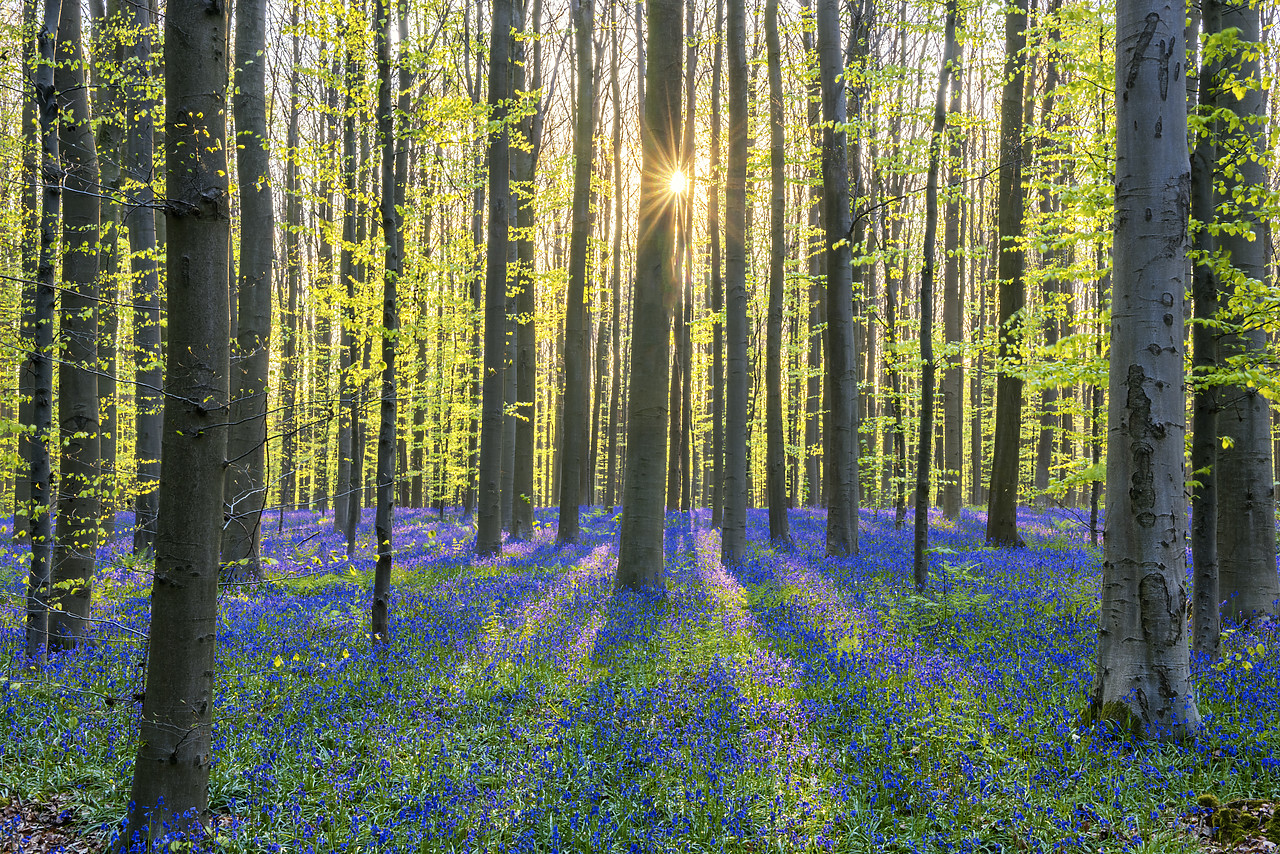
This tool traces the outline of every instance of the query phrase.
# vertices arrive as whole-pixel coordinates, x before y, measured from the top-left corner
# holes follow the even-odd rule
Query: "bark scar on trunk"
[[[1163,425],[1155,425],[1151,419],[1151,402],[1143,387],[1146,377],[1142,365],[1132,364],[1129,368],[1126,384],[1128,390],[1126,404],[1130,414],[1127,431],[1132,440],[1130,445],[1133,467],[1131,478],[1130,496],[1135,510],[1139,511],[1135,517],[1138,524],[1146,528],[1154,527],[1157,517],[1150,510],[1155,506],[1156,494],[1151,460],[1154,449],[1148,439],[1162,437],[1164,433]]]

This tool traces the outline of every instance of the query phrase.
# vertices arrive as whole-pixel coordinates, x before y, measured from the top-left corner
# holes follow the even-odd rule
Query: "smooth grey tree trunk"
[[[736,565],[743,557],[746,541],[746,513],[748,500],[747,465],[748,348],[746,266],[746,203],[748,114],[747,68],[745,22],[745,0],[727,0],[726,43],[728,78],[728,153],[725,183],[726,363],[725,396],[726,400],[723,490],[724,499],[721,559],[726,566]]]
[[[591,232],[590,195],[594,105],[594,90],[592,78],[592,43],[594,24],[592,0],[573,0],[572,7],[577,63],[576,113],[573,139],[574,157],[572,224],[565,310],[564,404],[560,491],[557,542],[562,544],[576,542],[579,535],[579,516],[582,494],[582,466],[585,462],[587,447],[585,425],[588,382],[585,313],[588,244]]]
[[[381,361],[380,420],[377,447],[375,533],[377,554],[371,610],[371,632],[375,644],[388,644],[393,546],[393,514],[395,501],[397,406],[396,354],[399,326],[397,286],[402,267],[401,220],[396,198],[407,169],[398,170],[393,108],[390,48],[391,12],[387,0],[374,0],[374,19],[378,77],[377,132],[381,157],[380,206],[384,248],[384,267],[381,330]],[[399,7],[399,46],[402,64],[408,46],[407,9],[403,2]],[[407,112],[408,92],[401,79],[398,110]]]
[[[807,245],[809,279],[807,323],[808,330],[805,437],[806,504],[811,507],[821,507],[824,497],[822,462],[823,382],[822,359],[825,337],[825,289],[823,280],[826,252]],[[817,75],[813,75],[808,85],[807,120],[812,148],[822,151],[821,84]],[[820,164],[817,173],[812,173],[808,201],[808,224],[811,234],[823,234],[821,168]],[[810,0],[801,0],[807,19],[802,35],[802,46],[807,58],[813,55],[815,21]]]
[[[609,513],[613,510],[618,492],[618,445],[617,440],[622,379],[621,372],[621,287],[623,212],[624,198],[621,165],[622,111],[621,81],[619,72],[618,3],[610,3],[611,26],[610,81],[614,115],[611,141],[612,171],[614,183],[614,225],[612,239],[610,344],[611,376],[607,436],[607,461],[604,503]]]
[[[512,0],[493,0],[492,11],[488,82],[491,121],[500,123],[499,129],[489,137],[488,154],[489,213],[484,312],[484,347],[475,552],[479,556],[497,555],[501,550],[500,478],[501,474],[504,382],[504,350],[506,303],[506,279],[509,223],[507,212],[510,201],[509,136],[504,125],[510,93],[510,73]]]
[[[275,220],[270,171],[266,103],[266,0],[242,0],[236,9],[235,62],[236,68],[232,102],[236,133],[236,154],[241,228],[237,290],[238,313],[232,357],[232,408],[227,440],[226,522],[222,536],[223,581],[236,582],[257,581],[263,579],[259,548],[262,512],[266,497],[267,400],[272,310],[271,294]]]
[[[681,0],[650,0],[647,7],[648,49],[641,133],[642,163],[632,320],[632,339],[629,380],[626,457],[616,586],[658,594],[664,591],[663,503],[667,420],[669,309],[665,297],[676,285],[673,266],[678,204],[670,189],[670,165],[679,161],[682,60]]]
[[[1219,313],[1218,284],[1215,269],[1209,259],[1215,243],[1208,227],[1215,215],[1213,180],[1217,157],[1216,138],[1219,123],[1205,115],[1206,127],[1194,138],[1191,159],[1191,247],[1198,257],[1192,268],[1193,325],[1191,330],[1192,348],[1192,422],[1190,490],[1191,512],[1190,536],[1193,592],[1192,643],[1196,653],[1216,659],[1220,652],[1221,622],[1217,536],[1218,499],[1217,494],[1217,418],[1219,390],[1208,382],[1218,365],[1217,331],[1211,326]],[[1218,93],[1213,89],[1219,63],[1205,60],[1196,75],[1188,75],[1189,88],[1193,79],[1197,85],[1196,100],[1207,109],[1216,106]],[[1214,3],[1204,9],[1213,17],[1204,19],[1206,31],[1218,31],[1221,5]],[[1188,38],[1188,63],[1195,62],[1196,44]]]
[[[146,3],[125,3],[124,9],[131,37],[124,66],[127,117],[125,169],[127,197],[133,202],[126,208],[124,223],[128,231],[133,279],[133,311],[135,375],[135,444],[136,490],[133,552],[139,556],[153,550],[157,519],[163,409],[161,393],[162,371],[159,264],[156,258],[157,229],[152,180],[154,165],[154,106],[150,90],[153,21]]]
[[[22,0],[22,67],[23,73],[21,125],[22,166],[20,200],[21,297],[19,329],[25,353],[19,368],[18,422],[24,430],[16,438],[19,470],[15,473],[14,487],[13,542],[18,543],[29,542],[30,530],[31,469],[33,449],[35,364],[33,358],[34,342],[37,335],[35,311],[40,248],[41,188],[41,134],[38,113],[38,94],[33,85],[40,66],[36,46],[38,38],[37,15],[41,12],[35,0]]]
[[[925,221],[919,297],[920,313],[919,341],[922,366],[920,408],[914,504],[913,579],[917,593],[925,593],[929,577],[928,542],[928,516],[934,430],[934,404],[937,366],[933,349],[933,312],[935,284],[935,249],[937,237],[939,171],[947,122],[947,86],[958,88],[956,75],[960,48],[956,37],[957,19],[957,0],[948,0],[944,28],[944,49],[937,82],[925,199]]]
[[[1005,65],[1001,112],[998,223],[1000,244],[998,253],[999,303],[999,369],[996,382],[995,428],[991,469],[986,536],[987,543],[1004,547],[1019,547],[1025,544],[1017,531],[1017,512],[1023,381],[1013,373],[1011,362],[1015,357],[1022,309],[1025,303],[1024,256],[1020,243],[1023,227],[1024,193],[1022,187],[1023,121],[1027,0],[1018,0],[1005,9]]]
[[[720,204],[721,184],[721,90],[723,67],[723,39],[716,38],[714,48],[712,74],[709,159],[711,176],[708,198],[708,231],[710,238],[710,311],[716,318],[713,331],[710,385],[712,401],[711,430],[712,482],[710,491],[712,508],[711,525],[714,529],[723,525],[724,487],[724,428],[725,406],[724,371],[724,327],[718,318],[724,307],[724,282],[722,273]],[[716,33],[724,32],[724,0],[716,0]]]
[[[962,129],[953,128],[948,135],[948,195],[945,203],[944,222],[943,321],[945,339],[949,348],[942,374],[941,389],[943,421],[943,479],[940,489],[940,504],[944,517],[956,520],[962,506],[964,407],[963,330],[963,303],[960,265],[962,147],[965,135]],[[953,116],[959,115],[961,93],[960,76],[963,72],[963,46],[957,43],[953,60],[953,72],[948,112]]]
[[[1186,56],[1182,42],[1185,6],[1152,0],[1121,0],[1117,9],[1116,68],[1117,133],[1111,337],[1106,488],[1107,529],[1102,582],[1097,672],[1084,719],[1114,723],[1138,737],[1169,739],[1189,736],[1200,724],[1189,667],[1185,545],[1184,452],[1185,426],[1183,306],[1189,187],[1185,99],[1180,92],[1170,100],[1165,72],[1170,56]]]
[[[1266,111],[1258,48],[1261,42],[1260,7],[1208,0],[1205,21],[1217,23],[1220,32],[1236,31],[1239,42],[1222,64],[1213,86],[1220,91],[1240,90],[1231,97],[1214,98],[1218,106],[1231,108],[1242,123],[1227,131],[1217,153],[1227,161],[1218,165],[1217,221],[1237,226],[1220,230],[1215,249],[1230,267],[1218,275],[1220,311],[1225,308],[1227,327],[1219,332],[1219,354],[1224,365],[1236,359],[1251,368],[1269,360],[1265,329],[1252,317],[1258,307],[1245,281],[1267,282],[1269,274],[1263,210],[1253,196],[1255,189],[1266,186]],[[1219,592],[1224,617],[1238,622],[1280,614],[1280,578],[1277,574],[1274,479],[1272,459],[1270,402],[1255,386],[1236,382],[1219,386],[1217,477],[1227,487],[1218,494],[1217,540],[1219,564]]]
[[[97,386],[98,354],[98,290],[100,223],[99,174],[82,53],[81,11],[78,3],[62,3],[55,79],[64,121],[59,130],[66,193],[62,205],[63,262],[60,307],[61,358],[58,373],[58,421],[62,439],[56,507],[57,515],[52,577],[53,584],[50,649],[71,649],[80,642],[91,604],[100,515],[100,419]]]
[[[228,7],[190,0],[170,0],[165,13],[167,210],[168,350],[159,513],[146,685],[139,721],[139,745],[121,850],[147,832],[157,833],[165,826],[198,834],[207,817],[209,776],[213,760],[211,743],[219,557],[229,396],[229,304],[230,208],[226,128]]]
[[[55,270],[59,222],[61,216],[62,174],[57,127],[59,108],[55,79],[55,71],[62,0],[45,0],[38,34],[33,86],[41,147],[41,180],[40,243],[33,319],[34,335],[27,358],[31,379],[33,433],[29,445],[29,525],[31,556],[27,580],[25,654],[28,663],[42,664],[48,648],[50,587],[53,552],[51,476],[53,377],[56,291]]]
[[[854,429],[855,366],[853,356],[852,283],[852,254],[849,242],[851,214],[845,120],[846,105],[839,9],[836,0],[817,0],[817,46],[822,99],[823,137],[822,161],[824,193],[823,216],[827,261],[827,380],[829,384],[830,410],[825,459],[829,481],[826,550],[829,555],[846,555],[858,553],[857,496],[857,438]]]
[[[767,0],[765,10],[766,44],[769,91],[770,174],[771,178],[770,219],[769,289],[766,346],[766,484],[770,541],[785,544],[790,538],[787,512],[786,453],[782,400],[782,328],[786,284],[785,275],[786,242],[785,237],[785,195],[784,96],[782,87],[780,42],[778,30],[778,0]]]
[[[360,80],[353,40],[351,14],[349,10],[344,22],[348,31],[343,43],[348,45],[345,56],[345,95],[341,165],[343,208],[342,244],[339,257],[340,294],[345,292],[345,301],[340,300],[341,329],[339,339],[339,422],[337,440],[337,467],[334,501],[334,530],[345,535],[349,520],[360,503],[354,495],[352,476],[352,461],[354,449],[356,380],[355,371],[357,349],[355,335],[356,317],[354,311],[356,276],[353,249],[356,238],[356,168],[355,91]]]

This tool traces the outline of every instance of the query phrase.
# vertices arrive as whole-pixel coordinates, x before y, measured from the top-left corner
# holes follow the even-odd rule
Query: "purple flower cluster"
[[[269,520],[263,546],[268,583],[226,588],[220,608],[210,842],[228,851],[865,851],[1127,850],[1181,835],[1199,794],[1280,798],[1280,701],[1275,630],[1232,631],[1223,663],[1196,662],[1196,683],[1205,725],[1194,742],[1175,747],[1130,744],[1117,734],[1077,726],[1093,669],[1099,560],[1068,515],[1026,513],[1019,519],[1030,548],[1002,553],[982,546],[983,518],[968,511],[954,523],[935,519],[934,598],[910,594],[911,531],[894,529],[891,517],[864,511],[861,556],[825,558],[821,513],[792,511],[793,546],[769,546],[764,512],[749,513],[751,545],[741,566],[724,567],[705,512],[668,519],[665,598],[613,592],[617,516],[586,510],[580,544],[556,547],[553,511],[540,512],[535,536],[484,562],[471,558],[471,525],[426,511],[399,510],[391,645],[375,650],[367,635],[372,550],[366,525],[353,562],[328,520],[304,511]],[[116,826],[127,799],[146,649],[148,575],[118,540],[103,548],[96,621],[84,647],[33,673],[20,668],[22,552],[0,554],[6,608],[0,619],[0,796],[67,798],[82,825]]]

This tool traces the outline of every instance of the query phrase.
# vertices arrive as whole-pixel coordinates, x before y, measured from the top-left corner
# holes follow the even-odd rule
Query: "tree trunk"
[[[747,417],[748,369],[747,291],[746,286],[746,197],[748,96],[745,24],[745,0],[727,0],[726,43],[728,74],[729,148],[725,184],[726,218],[725,222],[726,312],[727,361],[724,466],[724,503],[721,559],[726,566],[735,565],[742,559],[746,540],[746,512],[748,501]]]
[[[96,125],[96,145],[100,170],[100,236],[98,242],[98,360],[96,379],[100,418],[99,453],[100,538],[108,543],[115,534],[116,497],[120,486],[116,463],[119,435],[117,396],[117,361],[116,341],[119,323],[120,260],[118,251],[120,218],[121,158],[123,151],[123,106],[118,85],[112,78],[118,74],[122,25],[119,0],[93,0],[90,4],[92,19],[92,92],[91,109]]]
[[[682,7],[680,0],[650,0],[647,10],[649,48],[641,139],[642,165],[636,253],[625,477],[616,585],[657,594],[664,590],[663,507],[663,483],[666,443],[669,315],[665,297],[676,285],[673,266],[678,200],[670,191],[670,165],[679,161]]]
[[[1023,380],[1012,372],[1020,335],[1021,313],[1025,303],[1024,256],[1020,243],[1023,229],[1022,146],[1027,0],[1018,0],[1005,11],[1005,66],[1001,105],[999,189],[999,363],[995,409],[996,421],[990,483],[986,541],[1005,548],[1025,545],[1017,531],[1016,516],[1017,511]]]
[[[617,494],[618,451],[617,436],[621,382],[621,300],[622,232],[624,223],[621,160],[622,101],[619,62],[617,3],[611,3],[611,40],[610,69],[613,109],[613,121],[611,145],[615,219],[612,238],[611,297],[610,371],[611,379],[608,415],[607,466],[604,503],[608,511],[613,511]]]
[[[378,77],[377,132],[381,152],[380,211],[385,249],[381,333],[381,375],[380,420],[377,451],[375,535],[378,556],[375,570],[371,611],[371,632],[375,644],[386,645],[388,641],[393,545],[393,523],[396,475],[397,401],[396,352],[399,329],[397,286],[402,267],[401,221],[397,199],[408,170],[405,162],[398,163],[391,92],[394,81],[391,76],[390,43],[391,13],[387,0],[374,0],[374,19]],[[408,48],[407,0],[400,0],[398,9],[401,61],[398,111],[405,115],[409,108],[403,52]]]
[[[964,302],[961,290],[961,186],[963,129],[953,128],[949,134],[947,165],[949,180],[948,193],[945,205],[944,225],[943,322],[948,351],[942,375],[941,390],[944,427],[943,434],[943,477],[940,489],[940,505],[945,518],[957,519],[963,503],[962,492],[964,413],[964,386],[962,348]],[[963,47],[957,43],[954,47],[953,67],[949,111],[951,116],[958,116],[961,108],[960,100]]]
[[[781,52],[778,29],[778,0],[767,0],[765,11],[766,41],[769,87],[771,203],[769,274],[769,295],[766,351],[766,482],[770,540],[776,543],[788,542],[790,538],[787,513],[786,450],[782,405],[782,328],[785,293],[785,178],[784,107],[781,72]]]
[[[128,195],[132,203],[126,208],[125,223],[129,236],[133,285],[133,323],[135,372],[135,442],[136,492],[133,550],[136,555],[144,555],[153,549],[156,527],[162,427],[162,370],[159,266],[155,256],[157,245],[157,229],[152,182],[154,155],[153,101],[149,90],[153,23],[146,3],[125,3],[124,8],[132,40],[126,62],[126,114],[129,122],[126,134],[126,171]]]
[[[120,849],[167,829],[198,832],[208,812],[219,555],[229,395],[229,300],[230,219],[225,126],[227,75],[228,7],[200,2],[169,2],[165,17],[168,231],[168,349],[159,520],[146,685],[139,726],[139,744],[126,827]]]
[[[82,637],[91,602],[101,504],[97,480],[101,474],[99,454],[100,440],[99,405],[97,387],[99,198],[98,167],[82,57],[81,11],[78,4],[63,2],[59,27],[57,85],[65,120],[59,131],[67,193],[63,203],[63,258],[61,303],[60,308],[62,353],[58,374],[58,418],[62,439],[57,504],[57,520],[53,568],[53,618],[50,625],[50,649],[73,649]]]
[[[1169,56],[1186,56],[1181,41],[1185,16],[1184,4],[1126,0],[1117,7],[1117,128],[1115,216],[1107,466],[1107,527],[1096,676],[1085,720],[1116,722],[1136,737],[1181,738],[1193,734],[1200,722],[1188,666],[1184,478],[1183,305],[1185,262],[1183,247],[1187,228],[1189,187],[1185,98],[1166,99]]]
[[[359,78],[352,26],[352,12],[348,9],[342,41],[345,47],[345,95],[341,165],[343,204],[342,244],[339,259],[340,293],[345,293],[345,302],[340,297],[341,328],[339,346],[339,408],[337,477],[334,501],[334,530],[345,536],[350,518],[360,501],[355,497],[352,476],[355,425],[356,365],[355,265],[357,169],[356,165],[355,96]]]
[[[494,0],[492,10],[488,84],[491,121],[499,123],[499,130],[489,137],[488,156],[489,212],[484,315],[485,335],[477,515],[478,521],[475,549],[477,556],[497,555],[501,550],[500,477],[503,418],[505,317],[506,313],[506,278],[509,223],[507,213],[509,202],[509,137],[504,126],[510,94],[510,59],[512,0]]]
[[[934,406],[936,375],[933,347],[933,314],[939,171],[947,120],[947,89],[949,85],[958,90],[956,74],[960,49],[956,38],[957,18],[957,0],[947,0],[944,35],[944,50],[937,83],[925,200],[925,221],[920,289],[920,350],[922,366],[920,410],[914,504],[913,579],[917,593],[924,593],[928,585],[929,571],[928,548],[928,512],[934,429]]]
[[[22,169],[20,199],[20,243],[21,263],[20,332],[24,354],[19,370],[18,422],[22,429],[17,436],[18,470],[15,474],[14,490],[13,539],[15,544],[29,542],[32,510],[30,506],[35,425],[34,396],[37,327],[36,308],[40,246],[42,179],[40,172],[41,133],[39,119],[39,94],[33,87],[41,63],[35,48],[39,37],[36,18],[40,11],[35,0],[22,0],[22,68],[24,76],[21,121]]]
[[[223,579],[235,582],[262,580],[259,550],[262,511],[266,497],[267,404],[271,322],[271,275],[274,258],[273,240],[275,221],[270,175],[266,105],[266,0],[243,0],[236,12],[236,68],[233,107],[237,143],[236,153],[241,219],[238,280],[238,320],[233,355],[232,404],[228,442],[225,524],[222,536]]]
[[[33,431],[29,445],[29,529],[32,552],[27,582],[25,650],[27,662],[41,664],[48,648],[50,583],[53,554],[51,464],[54,334],[56,315],[55,263],[59,222],[61,214],[62,176],[58,131],[59,105],[54,79],[62,0],[45,0],[37,43],[33,88],[41,145],[41,180],[40,245],[33,316],[34,336],[27,357],[31,382]]]
[[[591,231],[590,194],[594,107],[594,89],[592,81],[593,0],[574,0],[573,9],[577,64],[577,87],[574,135],[574,165],[572,225],[565,312],[564,405],[561,467],[562,465],[557,543],[574,543],[578,540],[582,473],[587,447],[585,428],[587,387],[585,309],[588,245]]]
[[[1193,429],[1190,454],[1192,484],[1190,488],[1191,518],[1190,533],[1193,591],[1192,643],[1196,653],[1216,659],[1219,655],[1221,624],[1217,529],[1218,504],[1217,485],[1217,434],[1218,390],[1207,381],[1218,366],[1217,332],[1211,325],[1219,311],[1217,278],[1211,256],[1215,241],[1208,228],[1214,216],[1214,168],[1217,160],[1216,139],[1219,124],[1211,119],[1195,140],[1190,165],[1191,194],[1190,203],[1192,248],[1197,256],[1191,273],[1195,320],[1192,326],[1192,407]],[[1198,101],[1208,108],[1218,103],[1213,83],[1218,63],[1205,60],[1198,75]],[[1220,26],[1220,20],[1205,19],[1206,30]],[[1212,3],[1205,11],[1216,15],[1222,7]],[[1195,47],[1189,44],[1189,62],[1194,61]]]
[[[823,281],[826,252],[807,244],[809,290],[805,444],[806,462],[806,505],[813,507],[821,506],[824,497],[822,462],[823,384],[822,355],[825,338],[825,289]],[[812,146],[820,152],[822,143],[821,84],[815,73],[808,84],[807,122]],[[811,235],[822,234],[823,201],[820,166],[817,174],[810,174],[811,183],[808,204],[808,225]],[[802,8],[808,13],[808,21],[803,31],[803,48],[807,58],[813,54],[815,22],[811,11],[811,0],[803,0]]]
[[[282,524],[284,511],[294,509],[298,482],[295,454],[298,417],[296,406],[297,396],[299,319],[298,302],[301,285],[301,268],[303,263],[299,235],[302,219],[299,176],[299,94],[301,55],[297,24],[298,8],[294,2],[291,13],[293,60],[290,72],[290,92],[288,104],[285,180],[285,210],[286,226],[283,230],[286,292],[283,297],[279,321],[281,342],[279,364],[281,442],[278,480],[279,488],[279,518]]]
[[[1241,125],[1229,130],[1218,154],[1226,154],[1226,163],[1218,166],[1223,188],[1217,202],[1218,221],[1235,223],[1217,236],[1217,252],[1231,267],[1219,277],[1219,302],[1229,310],[1226,329],[1218,330],[1221,361],[1239,363],[1239,368],[1252,369],[1268,360],[1265,328],[1249,315],[1257,309],[1248,281],[1269,281],[1268,260],[1261,206],[1254,196],[1256,189],[1268,185],[1265,164],[1266,113],[1259,54],[1261,28],[1259,7],[1211,1],[1205,11],[1206,22],[1216,22],[1219,32],[1237,31],[1239,41],[1214,81],[1215,92],[1237,91],[1233,98],[1215,97],[1216,106],[1232,108]],[[1275,501],[1269,401],[1252,385],[1236,382],[1219,387],[1217,470],[1222,483],[1232,485],[1219,493],[1217,530],[1220,592],[1224,617],[1241,622],[1280,614],[1280,580],[1276,567]],[[1228,302],[1239,300],[1240,308],[1231,307]]]
[[[713,56],[710,128],[710,184],[708,196],[708,231],[710,238],[711,291],[710,310],[714,317],[710,385],[712,400],[711,435],[712,472],[711,505],[711,526],[715,528],[723,525],[724,489],[724,428],[725,406],[724,373],[724,327],[719,315],[724,310],[724,285],[721,266],[720,188],[721,184],[721,89],[723,58],[723,39],[716,39]],[[724,0],[716,0],[716,33],[724,32]]]

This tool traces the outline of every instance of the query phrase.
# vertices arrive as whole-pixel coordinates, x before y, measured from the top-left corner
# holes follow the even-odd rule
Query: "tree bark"
[[[1138,737],[1181,738],[1193,733],[1200,721],[1188,664],[1184,480],[1183,305],[1189,185],[1185,99],[1181,91],[1169,100],[1167,75],[1170,56],[1186,57],[1181,41],[1186,13],[1182,3],[1123,0],[1117,10],[1116,67],[1117,144],[1108,434],[1107,473],[1107,527],[1096,676],[1085,720],[1115,722]]]
[[[670,165],[679,161],[682,7],[680,0],[650,0],[647,10],[649,51],[641,132],[642,164],[633,309],[625,476],[616,584],[620,587],[659,594],[664,590],[663,489],[667,419],[669,310],[665,298],[676,285],[673,269],[677,200],[670,192]]]
[[[576,112],[573,142],[574,158],[572,225],[565,311],[564,404],[559,511],[557,542],[561,544],[576,542],[579,535],[582,471],[587,449],[585,430],[587,388],[585,308],[588,252],[591,229],[590,195],[594,107],[594,89],[592,81],[593,0],[574,0],[572,8],[577,61],[577,78]]]
[[[943,477],[940,489],[940,505],[945,517],[953,520],[958,517],[963,503],[962,494],[964,411],[964,384],[962,351],[964,303],[961,290],[961,264],[960,241],[962,216],[960,212],[963,130],[954,127],[948,135],[947,165],[949,182],[944,218],[943,318],[945,339],[948,347],[941,383],[943,422]],[[955,44],[949,111],[951,116],[958,116],[960,108],[963,45]]]
[[[727,352],[724,471],[724,502],[721,559],[726,566],[735,565],[742,559],[746,540],[746,512],[748,500],[747,467],[748,346],[746,270],[746,191],[748,114],[747,67],[745,25],[745,0],[727,0],[726,43],[728,74],[728,128],[729,146],[725,185],[726,348]]]
[[[1220,92],[1238,90],[1232,98],[1216,97],[1217,106],[1231,108],[1241,123],[1229,131],[1218,152],[1226,155],[1226,164],[1218,164],[1222,190],[1217,201],[1217,220],[1235,225],[1221,230],[1216,242],[1217,253],[1229,267],[1218,276],[1220,309],[1226,308],[1226,328],[1221,330],[1218,344],[1221,361],[1236,370],[1252,368],[1269,358],[1265,330],[1251,315],[1257,310],[1251,282],[1267,282],[1269,275],[1262,209],[1254,194],[1267,184],[1265,156],[1267,118],[1259,54],[1261,27],[1259,7],[1208,0],[1204,19],[1217,24],[1220,32],[1236,30],[1239,40],[1215,77],[1214,88]],[[1232,485],[1219,493],[1217,529],[1220,593],[1223,617],[1237,621],[1280,615],[1280,579],[1276,567],[1275,502],[1269,401],[1252,385],[1239,381],[1219,386],[1217,470],[1222,483]]]
[[[784,109],[781,70],[781,52],[778,28],[778,0],[767,0],[765,11],[766,43],[769,85],[770,167],[771,171],[769,285],[766,354],[766,482],[770,541],[784,543],[790,540],[787,511],[786,454],[782,402],[782,328],[785,294],[785,176]]]
[[[996,421],[991,469],[986,540],[991,544],[1004,547],[1020,547],[1024,544],[1017,530],[1016,515],[1017,510],[1023,381],[1012,372],[1013,363],[1018,359],[1020,315],[1025,303],[1024,256],[1020,244],[1023,229],[1022,146],[1027,0],[1019,0],[1007,8],[1005,19],[1005,66],[1001,105],[999,189],[999,362],[995,408]]]
[[[100,237],[99,176],[82,55],[81,11],[78,3],[62,3],[55,78],[65,120],[59,131],[67,194],[63,201],[63,260],[60,310],[62,351],[58,374],[58,420],[62,436],[53,571],[52,619],[50,625],[50,649],[73,649],[82,637],[90,608],[100,516],[99,477],[100,419],[97,389],[98,351],[98,249]]]
[[[380,420],[377,449],[375,535],[378,555],[375,569],[371,613],[371,632],[375,644],[386,645],[389,641],[391,578],[393,563],[393,523],[396,475],[397,401],[396,354],[399,326],[397,286],[402,267],[401,221],[397,200],[407,169],[405,163],[397,170],[397,149],[391,93],[394,81],[391,75],[390,42],[391,12],[387,0],[374,0],[375,43],[379,78],[377,128],[381,156],[380,209],[385,250],[382,307]],[[402,53],[398,109],[403,115],[409,107],[403,55],[408,46],[407,1],[401,0],[399,7],[399,49]]]
[[[855,389],[853,351],[851,222],[846,135],[844,128],[846,105],[838,3],[834,0],[817,0],[817,45],[822,98],[823,144],[824,225],[827,260],[827,376],[830,393],[830,414],[825,456],[829,482],[826,552],[834,556],[858,553],[857,494],[857,438],[853,426]]]
[[[223,580],[234,582],[257,581],[263,577],[259,549],[262,512],[266,497],[267,402],[271,323],[271,275],[274,257],[275,216],[270,172],[266,104],[266,0],[242,0],[236,11],[235,59],[236,69],[232,103],[237,139],[236,153],[241,219],[237,296],[238,319],[232,356],[232,404],[228,442],[226,523],[222,535]]]
[[[478,556],[497,555],[501,550],[500,477],[503,418],[505,317],[506,313],[506,279],[509,223],[507,213],[509,202],[509,137],[504,125],[510,93],[510,72],[512,0],[493,0],[492,11],[488,82],[491,121],[498,123],[499,130],[488,137],[488,176],[489,212],[484,315],[484,359],[477,514],[478,518],[475,552]]]
[[[922,366],[921,394],[914,505],[913,580],[918,593],[924,593],[928,585],[929,571],[928,548],[928,515],[934,429],[934,409],[936,370],[933,348],[933,315],[936,241],[937,235],[939,170],[947,122],[947,89],[949,85],[958,89],[956,76],[960,49],[956,38],[957,18],[957,0],[947,0],[944,30],[944,50],[937,83],[925,200],[925,220],[920,288],[920,350]]]
[[[50,585],[53,549],[51,477],[52,407],[56,290],[54,284],[58,229],[61,213],[62,177],[58,131],[59,106],[55,78],[62,0],[45,0],[38,34],[33,86],[41,145],[41,179],[40,244],[33,315],[34,335],[27,357],[31,382],[33,432],[29,444],[29,526],[31,557],[27,581],[25,655],[28,662],[39,665],[44,660],[48,646]]]
[[[710,185],[708,193],[708,231],[710,238],[710,270],[711,280],[710,309],[714,317],[710,385],[712,401],[711,432],[712,473],[711,504],[711,526],[715,528],[723,525],[724,489],[724,428],[725,406],[724,367],[724,325],[720,316],[724,308],[724,284],[722,272],[720,203],[721,169],[721,89],[723,66],[723,39],[716,39],[713,56],[710,128]],[[716,33],[724,32],[724,0],[716,0]]]
[[[230,223],[226,128],[228,6],[176,0],[167,5],[165,23],[168,231],[168,349],[159,517],[146,685],[139,726],[139,743],[127,821],[120,849],[168,828],[198,833],[208,811],[219,556],[229,395],[229,291]]]
[[[1190,534],[1193,591],[1192,644],[1198,654],[1217,659],[1220,650],[1221,624],[1217,529],[1218,504],[1217,487],[1217,432],[1218,390],[1208,382],[1218,365],[1217,332],[1211,325],[1219,312],[1217,276],[1211,259],[1215,241],[1208,228],[1215,214],[1213,181],[1217,154],[1216,146],[1217,122],[1208,119],[1208,125],[1195,140],[1190,163],[1191,199],[1191,246],[1196,256],[1192,271],[1193,320],[1192,331],[1192,437],[1190,455],[1192,484],[1190,488],[1191,517]],[[1217,64],[1206,60],[1199,70],[1197,100],[1206,107],[1216,106],[1218,94],[1212,90]],[[1214,3],[1204,9],[1217,20],[1204,20],[1206,31],[1220,27],[1220,5]],[[1194,61],[1195,44],[1188,45],[1189,63]]]

